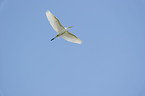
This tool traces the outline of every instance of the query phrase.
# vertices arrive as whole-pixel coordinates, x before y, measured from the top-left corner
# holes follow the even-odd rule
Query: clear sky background
[[[145,0],[0,0],[0,96],[145,96]],[[83,41],[81,45],[68,42],[61,38],[55,40],[51,42],[50,39],[57,35],[50,25],[46,17],[45,12],[49,9],[60,21],[65,27],[74,26],[69,30]]]

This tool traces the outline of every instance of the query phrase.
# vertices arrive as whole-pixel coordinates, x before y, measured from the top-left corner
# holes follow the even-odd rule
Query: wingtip
[[[49,9],[48,11],[47,9],[46,14],[50,13]]]
[[[79,44],[82,44],[82,41],[80,39],[75,43]]]
[[[82,44],[82,43],[81,39],[80,42],[77,44]]]

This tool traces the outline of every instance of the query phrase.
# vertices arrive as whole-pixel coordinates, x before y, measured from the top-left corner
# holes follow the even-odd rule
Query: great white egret
[[[63,26],[57,18],[49,11],[47,11],[46,14],[47,18],[50,23],[50,24],[53,28],[58,34],[53,38],[52,37],[51,41],[55,39],[57,37],[58,39],[61,35],[62,37],[63,38],[68,41],[71,42],[75,43],[80,44],[83,42],[73,34],[68,31],[71,27],[72,29],[72,26],[66,28],[64,27]]]

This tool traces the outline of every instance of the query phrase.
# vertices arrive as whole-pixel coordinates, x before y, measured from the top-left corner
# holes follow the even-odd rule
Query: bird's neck
[[[65,30],[69,30],[71,28],[68,27],[66,28],[65,29]]]

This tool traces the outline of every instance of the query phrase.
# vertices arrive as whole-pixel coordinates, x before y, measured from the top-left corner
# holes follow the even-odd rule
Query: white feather
[[[47,17],[49,22],[50,22],[50,24],[57,33],[60,34],[64,32],[65,33],[59,36],[61,36],[66,40],[70,42],[77,43],[77,44],[81,44],[83,42],[81,40],[74,35],[68,31],[69,27],[68,28],[64,28],[63,26],[57,18],[49,11],[47,11],[46,14]]]

